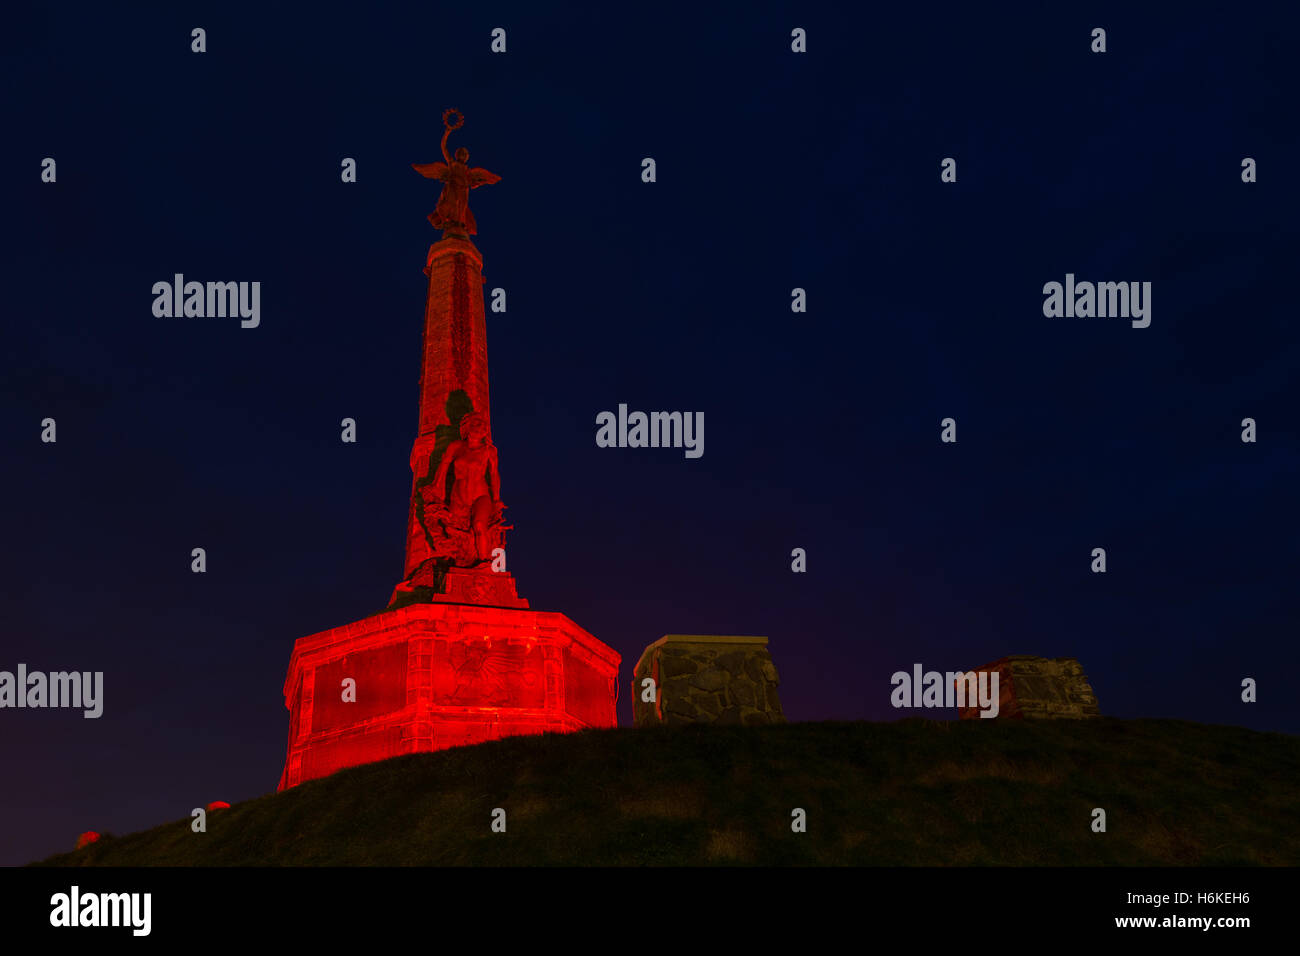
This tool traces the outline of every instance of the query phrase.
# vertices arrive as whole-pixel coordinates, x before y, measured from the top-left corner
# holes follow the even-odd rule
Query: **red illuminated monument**
[[[492,444],[481,255],[469,237],[478,233],[468,205],[469,190],[500,179],[485,169],[467,166],[468,150],[447,154],[447,136],[464,122],[455,110],[444,113],[443,162],[414,166],[420,174],[443,183],[436,209],[428,218],[443,237],[429,249],[418,433],[411,455],[413,484],[406,540],[405,579],[397,585],[387,609],[364,620],[299,639],[295,644],[283,692],[290,715],[288,752],[279,790],[349,766],[512,735],[615,725],[619,655],[561,613],[531,610],[505,569],[505,532],[496,447]]]

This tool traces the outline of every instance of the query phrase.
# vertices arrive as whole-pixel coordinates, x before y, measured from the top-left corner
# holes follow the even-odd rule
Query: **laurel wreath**
[[[449,130],[455,130],[463,126],[464,120],[463,114],[459,111],[453,108],[448,108],[442,115],[444,126]],[[448,119],[454,114],[456,118],[454,123]]]

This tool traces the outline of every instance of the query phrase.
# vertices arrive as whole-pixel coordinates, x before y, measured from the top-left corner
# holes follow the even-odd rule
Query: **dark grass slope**
[[[47,859],[51,865],[679,865],[724,864],[916,865],[1300,865],[1300,738],[1175,720],[1101,721],[1001,722],[806,723],[759,728],[717,727],[622,729],[514,738],[359,767],[209,814],[207,834],[193,834],[188,818]],[[507,832],[490,832],[491,812],[499,806],[507,812]],[[807,810],[807,833],[791,833],[791,810]],[[1090,830],[1093,807],[1106,809],[1107,833]]]

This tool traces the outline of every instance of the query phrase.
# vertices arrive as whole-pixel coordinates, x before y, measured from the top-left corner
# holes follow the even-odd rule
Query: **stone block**
[[[668,635],[648,646],[634,669],[632,685],[633,720],[636,726],[689,723],[693,722],[758,725],[785,721],[777,690],[779,679],[764,637],[696,635]],[[643,700],[645,679],[654,680],[656,701]]]
[[[1079,661],[1073,658],[1047,658],[1014,654],[975,669],[975,673],[986,672],[998,674],[999,690],[999,719],[1081,719],[1101,716],[1097,700]],[[981,719],[978,705],[959,708],[960,719]]]

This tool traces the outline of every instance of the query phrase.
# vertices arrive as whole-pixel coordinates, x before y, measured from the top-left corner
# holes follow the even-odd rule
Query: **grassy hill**
[[[208,833],[192,834],[188,818],[49,858],[42,865],[693,865],[726,864],[909,865],[1300,865],[1300,737],[1167,720],[1018,722],[987,721],[939,722],[912,719],[891,723],[805,723],[757,728],[703,726],[609,730],[515,738],[363,766],[208,814]],[[499,806],[507,812],[507,832],[490,832],[491,812]],[[1107,833],[1089,829],[1093,807],[1106,809]],[[807,833],[791,833],[791,810],[807,811]]]

